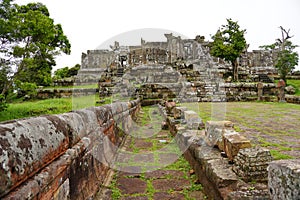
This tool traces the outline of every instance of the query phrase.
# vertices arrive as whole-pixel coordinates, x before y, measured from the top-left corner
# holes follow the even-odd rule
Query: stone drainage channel
[[[196,200],[206,199],[202,186],[198,181],[194,172],[184,158],[169,130],[162,130],[162,123],[164,119],[157,106],[147,106],[142,108],[136,123],[133,124],[133,128],[127,136],[121,148],[119,148],[116,160],[109,176],[95,199],[102,200],[118,199],[127,200],[159,200],[176,199],[180,200],[189,199],[198,199]]]

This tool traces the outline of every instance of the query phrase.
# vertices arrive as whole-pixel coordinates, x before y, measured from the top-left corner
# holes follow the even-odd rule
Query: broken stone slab
[[[268,184],[269,192],[271,199],[279,200],[281,199],[285,199],[294,200],[299,199],[300,195],[300,189],[299,191],[300,181],[300,159],[292,159],[290,160],[284,160],[274,161],[270,163],[269,162],[268,173]]]
[[[233,131],[228,131],[223,135],[224,149],[226,154],[229,160],[230,161],[232,162],[234,158],[238,153],[240,149],[252,147],[251,146],[250,140],[241,135],[237,132]]]
[[[230,121],[207,121],[205,126],[206,140],[208,141],[206,141],[209,146],[214,146],[218,145],[220,149],[220,150],[224,151],[223,144],[223,138],[224,130],[233,130],[234,124]]]

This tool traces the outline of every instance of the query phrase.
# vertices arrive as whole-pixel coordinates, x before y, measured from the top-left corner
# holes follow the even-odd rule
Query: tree
[[[54,78],[57,79],[61,79],[71,77],[77,75],[79,68],[80,70],[80,66],[81,65],[77,64],[75,66],[69,69],[69,67],[66,67],[58,69],[54,72]]]
[[[233,78],[236,82],[238,79],[238,64],[237,59],[246,48],[247,47],[246,40],[244,36],[245,32],[246,34],[246,29],[241,30],[239,24],[238,26],[238,22],[235,22],[231,19],[227,19],[227,24],[222,26],[216,33],[216,34],[212,36],[213,42],[211,43],[211,47],[210,52],[213,56],[222,58],[226,60],[231,62],[233,70]]]
[[[3,17],[0,22],[4,26],[6,31],[1,32],[1,40],[7,41],[2,49],[1,56],[2,61],[0,70],[4,70],[4,65],[9,72],[3,88],[1,88],[1,94],[5,94],[14,84],[18,80],[25,83],[34,83],[37,85],[49,85],[51,82],[51,72],[52,68],[55,64],[55,56],[56,56],[62,53],[70,54],[70,50],[71,46],[67,37],[64,35],[63,30],[60,24],[54,24],[54,20],[50,17],[49,12],[46,6],[40,3],[31,3],[21,6],[14,4],[10,4],[12,0],[3,0],[0,7],[2,10],[7,11],[5,16],[6,18]]]
[[[286,83],[286,76],[294,69],[296,65],[298,65],[299,56],[297,52],[294,52],[294,49],[299,46],[293,45],[291,41],[289,39],[293,37],[294,36],[290,36],[290,30],[288,30],[288,31],[281,26],[280,25],[281,33],[281,40],[280,38],[276,39],[276,42],[270,45],[268,45],[260,46],[260,48],[267,50],[273,50],[278,51],[278,56],[276,61],[275,66],[278,70],[281,79],[283,79]]]

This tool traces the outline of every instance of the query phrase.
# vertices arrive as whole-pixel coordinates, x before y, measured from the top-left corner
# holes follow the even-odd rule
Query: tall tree
[[[291,41],[290,40],[293,36],[290,35],[290,29],[288,30],[284,29],[281,25],[280,27],[281,33],[281,38],[276,39],[276,42],[270,45],[268,45],[260,46],[260,48],[268,50],[273,50],[278,51],[278,57],[275,66],[278,70],[281,79],[283,79],[286,83],[286,77],[295,67],[298,63],[299,57],[298,53],[294,51],[296,47],[299,47],[297,45],[293,45]]]
[[[10,0],[3,0],[2,4],[6,3],[10,5],[9,16],[6,20],[6,26],[8,34],[8,43],[1,56],[6,62],[10,69],[10,73],[8,74],[6,83],[2,89],[1,94],[5,94],[12,86],[15,81],[18,80],[22,82],[34,83],[38,85],[49,85],[51,81],[51,72],[52,68],[55,64],[55,57],[61,53],[69,54],[71,46],[67,37],[64,35],[63,30],[60,24],[54,24],[54,20],[50,17],[49,12],[46,6],[40,3],[30,3],[26,5],[18,6],[20,5],[12,5]],[[1,38],[7,38],[5,34],[1,34]]]
[[[226,60],[231,62],[233,70],[233,78],[236,82],[238,79],[238,64],[237,59],[246,48],[247,47],[246,40],[244,36],[246,32],[246,29],[240,29],[240,27],[237,22],[236,22],[229,18],[226,25],[222,25],[216,33],[216,34],[212,36],[213,42],[211,43],[211,47],[210,51],[213,56],[222,58]]]

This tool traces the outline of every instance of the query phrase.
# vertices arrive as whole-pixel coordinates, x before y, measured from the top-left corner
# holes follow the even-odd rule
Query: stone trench
[[[163,130],[167,129],[166,124],[162,124],[164,119],[158,106],[145,106],[142,110],[136,123],[134,123],[130,134],[126,138],[122,146],[119,150],[118,154],[111,171],[110,175],[95,199],[102,200],[118,199],[135,200],[142,200],[155,199],[159,200],[176,199],[180,200],[189,199],[206,199],[202,186],[198,181],[194,172],[187,161],[184,158],[174,138],[169,130]]]

